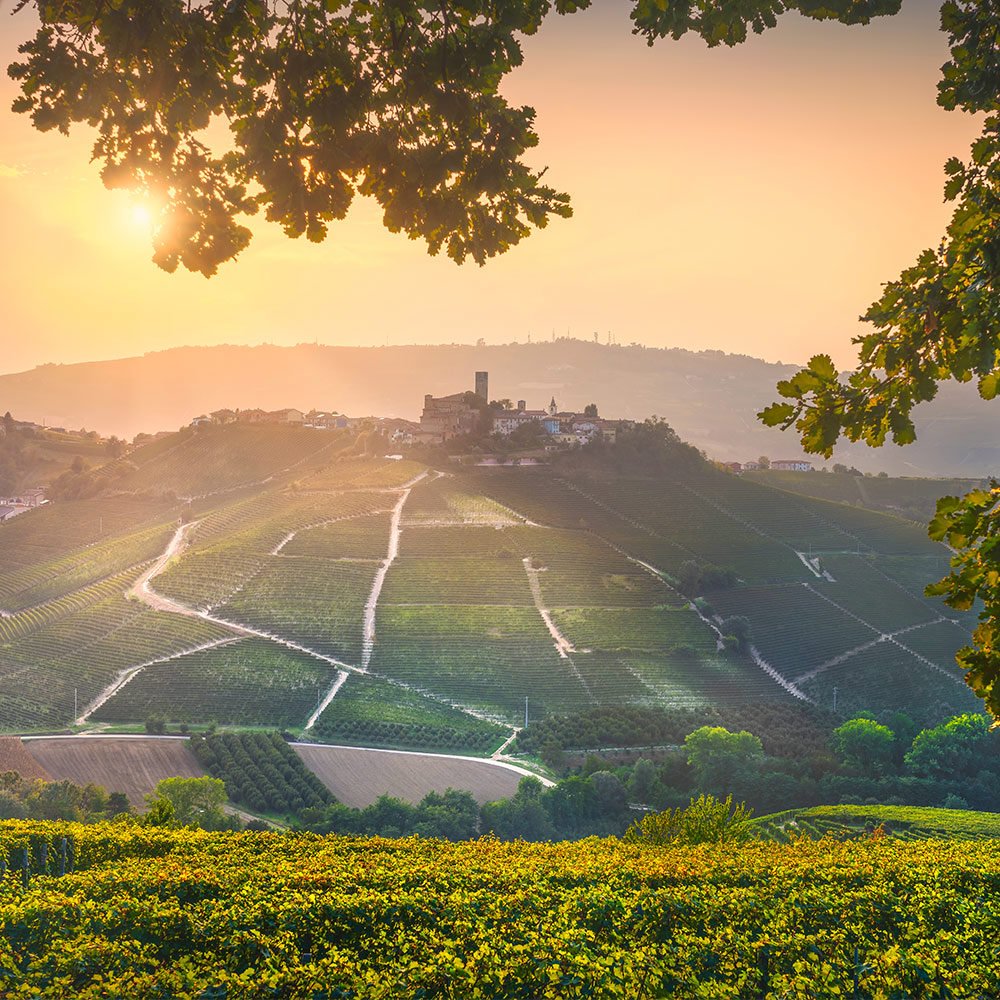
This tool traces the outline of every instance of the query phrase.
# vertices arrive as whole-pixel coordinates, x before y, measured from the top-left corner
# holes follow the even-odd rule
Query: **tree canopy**
[[[386,228],[425,241],[430,252],[482,264],[557,217],[570,216],[569,197],[543,182],[544,171],[527,167],[522,156],[537,143],[533,108],[511,106],[500,93],[500,83],[523,60],[521,38],[535,33],[549,13],[570,14],[589,6],[591,0],[352,0],[20,0],[14,10],[35,9],[42,25],[8,71],[22,88],[13,110],[29,114],[36,128],[66,132],[77,122],[97,130],[92,152],[107,186],[145,193],[155,214],[154,261],[169,272],[182,266],[209,275],[241,252],[252,239],[245,220],[259,211],[290,235],[321,242],[359,194],[378,200]],[[712,44],[734,44],[773,25],[785,10],[855,23],[899,10],[900,0],[729,0],[716,4],[633,0],[633,30],[649,41],[694,30]]]

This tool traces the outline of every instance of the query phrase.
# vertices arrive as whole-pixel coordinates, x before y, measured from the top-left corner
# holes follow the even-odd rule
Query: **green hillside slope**
[[[524,720],[613,706],[691,708],[796,702],[842,713],[903,708],[921,725],[979,707],[953,662],[954,651],[967,642],[974,621],[922,596],[923,585],[947,571],[947,555],[918,525],[891,515],[778,489],[689,462],[653,477],[626,470],[612,475],[598,462],[537,467],[428,469],[418,463],[357,456],[353,438],[294,428],[238,426],[165,438],[137,451],[108,478],[103,496],[54,504],[0,526],[0,730],[69,725],[74,714],[116,725],[140,725],[153,714],[175,723],[282,726],[321,739],[391,747],[490,750]]]
[[[1000,814],[961,810],[899,806],[822,806],[799,810],[789,810],[759,818],[755,824],[765,838],[784,842],[794,836],[851,838],[870,835],[874,831],[903,840],[941,839],[958,840],[1000,839]]]

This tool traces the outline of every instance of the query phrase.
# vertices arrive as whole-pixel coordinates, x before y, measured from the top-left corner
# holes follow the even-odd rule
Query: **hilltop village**
[[[599,418],[597,404],[588,404],[583,413],[560,411],[554,396],[545,409],[528,409],[526,401],[522,399],[513,404],[510,399],[489,401],[489,372],[476,371],[474,389],[441,397],[426,394],[418,430],[411,432],[412,442],[429,445],[442,445],[453,439],[493,436],[513,444],[537,445],[548,451],[563,446],[584,445],[599,437],[613,442],[619,429],[631,421],[615,421]]]

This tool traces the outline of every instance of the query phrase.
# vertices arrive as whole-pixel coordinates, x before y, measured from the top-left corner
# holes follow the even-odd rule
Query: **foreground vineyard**
[[[0,823],[0,855],[16,862],[26,848],[36,870],[45,845],[50,873],[58,872],[65,835],[70,875],[36,875],[25,889],[17,872],[0,878],[0,987],[6,995],[30,997],[337,998],[749,997],[986,998],[1000,993],[996,946],[1000,925],[1000,846],[996,841],[907,843],[885,839],[748,845],[740,848],[650,849],[604,841],[548,845],[504,844],[489,840],[454,845],[432,840],[385,841],[262,834],[210,834],[125,827]]]

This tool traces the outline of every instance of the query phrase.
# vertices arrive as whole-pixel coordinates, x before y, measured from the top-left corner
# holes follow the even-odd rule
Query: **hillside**
[[[0,498],[18,495],[20,491],[45,486],[73,468],[96,467],[104,465],[109,459],[105,442],[96,437],[90,437],[50,430],[25,428],[6,430],[0,423]]]
[[[938,499],[946,495],[961,496],[983,485],[983,479],[931,479],[860,476],[848,473],[830,472],[819,475],[806,472],[760,470],[743,473],[743,478],[769,486],[803,495],[876,510],[926,524],[934,517]]]
[[[818,838],[829,836],[842,839],[869,836],[875,829],[886,836],[907,840],[945,839],[958,840],[1000,839],[1000,814],[962,810],[897,806],[856,806],[840,805],[788,811],[758,818],[755,822],[762,835],[768,839],[787,842],[790,838],[803,836]]]
[[[764,454],[776,459],[801,457],[795,437],[762,427],[753,414],[775,399],[774,384],[794,372],[794,367],[721,352],[602,345],[563,338],[553,342],[475,347],[458,345],[363,348],[318,346],[182,348],[113,361],[68,365],[46,365],[27,372],[0,375],[0,402],[23,418],[83,426],[122,436],[178,428],[199,414],[225,407],[334,409],[356,416],[372,414],[418,418],[425,393],[445,394],[470,385],[473,370],[490,370],[492,397],[524,398],[540,407],[554,394],[562,406],[578,409],[595,400],[605,416],[641,419],[653,413],[665,417],[681,436],[719,460],[744,461]],[[861,444],[839,447],[834,460],[874,472],[884,469],[894,475],[981,477],[1000,467],[1000,410],[979,399],[974,387],[945,384],[936,400],[917,409],[918,442],[913,446],[872,451]]]
[[[56,730],[73,722],[139,728],[153,715],[175,724],[284,727],[314,742],[485,755],[495,752],[524,720],[612,705],[690,707],[802,701],[839,714],[904,709],[922,726],[979,707],[953,662],[954,651],[967,642],[975,618],[923,598],[922,586],[946,572],[948,554],[913,523],[886,514],[791,493],[703,467],[654,477],[573,473],[572,468],[467,468],[442,472],[417,463],[356,456],[352,439],[305,429],[236,428],[164,439],[119,463],[113,482],[136,490],[50,504],[0,527],[0,731]]]
[[[248,997],[271,995],[291,998],[420,996],[447,1000],[471,997],[756,997],[990,997],[1000,992],[995,952],[1000,920],[1000,849],[996,841],[957,843],[874,839],[650,849],[595,838],[580,844],[505,844],[489,839],[460,844],[417,838],[402,841],[248,833],[232,835],[103,824],[94,826],[0,822],[0,856],[29,867],[27,888],[16,870],[0,884],[0,972],[17,995],[88,1000],[109,996]],[[59,876],[64,836],[67,874]]]

